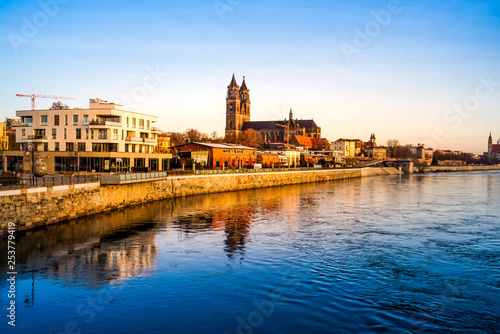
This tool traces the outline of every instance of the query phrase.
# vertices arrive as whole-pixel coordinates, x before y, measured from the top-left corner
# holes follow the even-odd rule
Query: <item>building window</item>
[[[81,129],[77,128],[79,129],[76,129],[76,139],[81,139]]]
[[[113,129],[113,140],[118,140],[118,129]]]
[[[134,163],[135,167],[145,167],[145,158],[134,158]]]
[[[54,145],[54,151],[59,151],[60,150],[59,143],[60,142],[55,142]]]
[[[67,130],[65,127],[64,132],[64,139],[67,139]]]
[[[83,115],[83,125],[89,125],[89,116],[87,115]]]
[[[147,128],[149,131],[150,127],[150,120],[147,120]]]
[[[125,144],[125,152],[129,152],[129,144]]]
[[[86,143],[82,142],[84,143],[80,142],[82,143],[78,143],[78,151],[85,151],[86,149]]]
[[[132,118],[132,128],[135,128],[136,126],[136,118]]]
[[[134,153],[135,153],[135,147],[136,145],[135,144],[131,144],[131,152]]]
[[[65,115],[65,124],[67,127],[68,123],[68,115]]]
[[[57,126],[59,125],[59,115],[54,115],[54,125]]]
[[[124,140],[124,130],[122,130],[121,135],[122,133],[121,140]]]
[[[145,148],[145,153],[149,153],[149,146],[146,145]]]
[[[114,143],[92,143],[92,151],[95,152],[117,152],[118,150],[118,144]]]
[[[106,129],[99,129],[98,132],[98,139],[107,139],[107,133]]]
[[[89,137],[89,129],[86,129],[86,138],[88,141]]]
[[[144,119],[139,119],[139,127],[140,129],[144,129]]]
[[[129,117],[127,117],[126,126],[129,127]]]
[[[142,145],[139,144],[138,147],[139,145],[139,153],[142,153]]]
[[[78,115],[73,115],[73,124],[74,126],[78,126]]]
[[[23,116],[25,117],[21,117],[21,123],[25,124],[25,126],[32,126],[32,116]]]
[[[52,129],[52,139],[56,139],[57,135],[56,137],[56,129]]]
[[[94,132],[91,128],[90,133],[91,131],[91,138],[93,141],[94,137]]]
[[[24,129],[22,129],[21,134],[21,139],[24,139],[22,140],[26,139],[26,130]]]
[[[41,115],[41,126],[47,126],[48,124],[48,116],[46,115]]]
[[[66,151],[70,151],[69,152],[73,151],[74,143],[70,142],[67,142],[66,145]]]

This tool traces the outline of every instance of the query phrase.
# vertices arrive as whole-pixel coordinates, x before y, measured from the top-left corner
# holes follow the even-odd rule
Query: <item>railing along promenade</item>
[[[89,175],[63,175],[65,174],[46,175],[42,177],[34,177],[33,179],[28,175],[24,174],[23,176],[18,177],[0,178],[0,189],[13,189],[48,186],[61,185],[82,183],[93,182],[97,182],[101,181],[101,175],[97,174]]]
[[[337,168],[329,167],[321,168],[313,167],[298,167],[294,168],[272,168],[250,169],[228,169],[218,170],[204,169],[194,170],[190,169],[186,170],[174,170],[145,172],[100,174],[78,175],[72,173],[64,174],[46,175],[42,177],[35,177],[33,181],[30,176],[25,174],[19,177],[5,178],[0,178],[0,189],[13,189],[34,187],[58,185],[92,182],[100,182],[104,185],[109,184],[121,184],[151,181],[165,179],[172,176],[207,175],[230,174],[253,173],[269,173],[280,172],[333,170],[346,169],[338,167]]]

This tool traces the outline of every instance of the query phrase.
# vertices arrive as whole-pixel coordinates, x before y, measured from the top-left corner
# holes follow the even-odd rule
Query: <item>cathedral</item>
[[[485,155],[490,159],[500,159],[500,138],[497,142],[497,144],[493,144],[492,136],[491,135],[491,131],[488,140],[488,152],[485,152],[484,156]]]
[[[290,110],[289,119],[270,121],[250,121],[250,98],[248,89],[244,77],[241,87],[238,87],[234,74],[228,87],[226,99],[226,121],[225,134],[226,138],[239,138],[242,132],[248,129],[253,129],[259,132],[259,141],[286,141],[290,142],[294,135],[317,138],[321,138],[321,130],[312,119],[308,120],[302,120],[294,119],[292,110]]]

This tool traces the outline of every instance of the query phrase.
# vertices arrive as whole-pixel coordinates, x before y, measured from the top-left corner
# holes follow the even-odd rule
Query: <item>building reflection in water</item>
[[[156,224],[153,220],[155,214],[154,210],[147,210],[148,204],[120,211],[92,216],[87,218],[28,231],[21,233],[17,236],[16,268],[18,272],[26,274],[30,272],[35,277],[43,276],[58,279],[64,284],[69,283],[91,286],[97,286],[110,283],[111,281],[145,273],[155,265],[156,251]],[[6,249],[7,240],[3,238],[0,241],[2,249]],[[5,271],[6,264],[3,258],[0,262],[1,271]],[[27,304],[32,303],[34,298],[29,296],[24,299]]]
[[[252,223],[256,217],[265,216],[271,220],[289,225],[300,223],[301,217],[301,206],[307,205],[310,211],[317,204],[308,194],[314,190],[305,186],[298,186],[271,188],[180,198],[139,205],[134,207],[59,224],[52,225],[19,233],[17,241],[17,270],[24,275],[33,275],[33,282],[42,277],[49,277],[57,280],[64,284],[74,284],[97,287],[131,276],[148,275],[156,266],[158,233],[179,233],[184,238],[194,238],[205,232],[223,234],[224,240],[221,246],[229,259],[243,259]],[[6,256],[0,259],[0,270],[7,272]],[[0,249],[7,249],[7,238],[0,238]],[[27,305],[34,303],[34,294],[25,298]],[[0,287],[7,283],[1,282]]]
[[[185,203],[179,207],[196,207],[199,213],[195,213],[176,217],[172,219],[173,228],[179,231],[186,238],[194,236],[196,232],[212,231],[217,232],[223,231],[225,236],[224,245],[224,250],[229,258],[234,259],[238,258],[243,260],[244,256],[245,246],[250,229],[251,222],[255,214],[255,206],[251,202],[256,198],[252,196],[251,190],[242,192],[226,193],[214,195],[181,199],[176,201]]]

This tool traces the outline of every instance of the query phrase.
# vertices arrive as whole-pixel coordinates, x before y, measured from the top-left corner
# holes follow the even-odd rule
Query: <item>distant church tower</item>
[[[370,138],[370,142],[373,143],[373,146],[376,146],[376,138],[374,133],[372,133]]]
[[[491,159],[492,153],[492,141],[491,130],[490,133],[488,141],[488,155]]]
[[[237,138],[240,136],[242,127],[244,122],[250,121],[250,100],[249,91],[246,85],[245,78],[244,76],[241,88],[239,87],[233,74],[232,79],[228,87],[226,99],[226,121],[225,136],[234,136]]]

